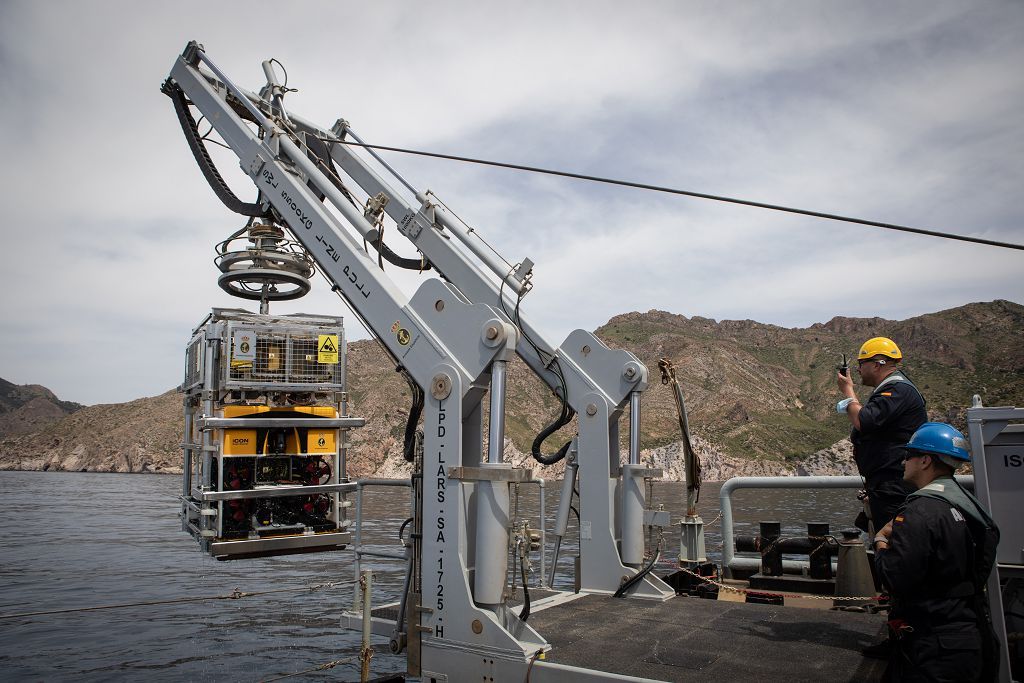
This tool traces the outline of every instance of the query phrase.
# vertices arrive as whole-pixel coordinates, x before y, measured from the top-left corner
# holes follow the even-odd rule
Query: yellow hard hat
[[[861,347],[858,354],[858,360],[863,360],[872,358],[879,355],[888,357],[897,360],[902,360],[902,355],[900,349],[891,339],[884,337],[875,337],[865,342]]]

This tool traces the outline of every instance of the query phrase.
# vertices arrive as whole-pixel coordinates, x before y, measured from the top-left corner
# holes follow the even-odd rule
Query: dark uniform
[[[983,641],[992,634],[981,590],[992,567],[998,535],[995,525],[975,499],[960,488],[950,477],[937,479],[909,497],[894,519],[889,547],[876,551],[875,566],[880,579],[893,598],[889,622],[897,642],[886,675],[891,681],[982,681],[985,648],[994,641]]]
[[[927,421],[924,397],[902,371],[898,370],[885,378],[873,392],[859,412],[860,429],[853,429],[851,433],[855,460],[859,472],[865,481],[875,532],[881,529],[895,514],[913,488],[903,481],[905,445],[916,430]],[[856,522],[857,526],[867,531],[866,517],[862,513]]]

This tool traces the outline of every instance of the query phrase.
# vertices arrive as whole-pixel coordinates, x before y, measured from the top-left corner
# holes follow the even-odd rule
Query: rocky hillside
[[[652,372],[650,391],[645,393],[642,442],[646,460],[665,468],[670,479],[683,478],[673,398],[657,377],[657,361],[661,356],[673,360],[686,397],[692,430],[708,481],[755,474],[840,474],[853,472],[845,420],[835,414],[835,367],[843,353],[854,354],[863,340],[876,334],[894,337],[905,353],[907,371],[926,395],[932,418],[960,423],[973,394],[980,394],[986,405],[1024,405],[1024,306],[1004,301],[968,305],[903,321],[839,318],[804,329],[788,329],[750,321],[717,321],[656,311],[618,315],[596,331],[607,344],[636,352]],[[176,471],[180,466],[181,400],[174,392],[121,404],[92,406],[36,423],[33,429],[17,429],[0,422],[0,469],[51,469],[104,471]],[[352,433],[351,476],[394,476],[408,471],[399,453],[411,393],[374,341],[361,341],[349,345],[350,413],[367,418],[368,426]],[[535,434],[558,412],[556,399],[517,359],[510,370],[506,454],[512,462],[530,464],[529,448]],[[553,450],[572,433],[568,427],[545,444],[545,451]],[[43,388],[32,388],[51,397],[53,405],[64,405]],[[558,465],[543,474],[551,478],[561,473]],[[0,385],[10,395],[9,382]]]
[[[84,407],[77,403],[59,400],[51,391],[41,385],[16,385],[0,378],[0,435],[5,436],[29,433],[37,431]]]
[[[183,440],[182,413],[182,396],[173,390],[156,397],[144,398],[121,404],[104,404],[85,407],[32,433],[16,435],[4,434],[0,444],[0,469],[129,472],[181,472],[180,444]]]
[[[904,369],[926,396],[931,419],[950,421],[963,428],[963,412],[977,393],[986,405],[1024,405],[1024,306],[1005,301],[969,305],[902,321],[840,318],[804,329],[789,329],[748,321],[715,321],[698,317],[690,318],[657,311],[619,315],[596,332],[611,345],[631,349],[651,368],[656,368],[658,357],[672,358],[685,391],[691,420],[700,434],[732,456],[794,460],[838,442],[849,431],[846,423],[835,414],[835,368],[844,352],[853,356],[863,341],[873,336],[887,336],[897,340],[905,356]],[[658,387],[644,397],[644,443],[655,447],[673,439],[674,412],[667,393]]]

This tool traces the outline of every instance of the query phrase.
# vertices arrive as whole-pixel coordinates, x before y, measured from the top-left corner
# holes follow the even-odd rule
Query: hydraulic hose
[[[413,462],[415,458],[416,442],[416,432],[418,424],[425,402],[425,395],[423,391],[408,373],[403,373],[412,393],[412,402],[408,416],[405,431],[403,449],[404,459],[408,462]],[[403,370],[398,368],[399,372]]]
[[[567,442],[554,454],[546,455],[542,453],[541,448],[544,441],[562,427],[567,424],[574,418],[576,413],[568,404],[563,402],[562,412],[559,417],[540,432],[535,439],[531,448],[532,457],[539,463],[543,465],[550,465],[558,462],[565,457],[571,445],[571,440]]]
[[[618,590],[612,596],[618,598],[622,596],[646,577],[653,569],[656,564],[660,559],[661,553],[661,542],[659,542],[655,555],[644,569],[639,572],[621,585]]]
[[[199,134],[198,126],[189,109],[185,94],[179,86],[168,79],[161,90],[171,98],[183,132],[190,149],[205,178],[213,191],[229,210],[242,215],[253,217],[269,217],[269,210],[264,212],[259,203],[247,203],[239,199],[228,186],[216,168]]]
[[[400,542],[405,543],[404,536],[404,532],[408,525],[414,521],[414,517],[409,517],[403,522],[398,531],[398,535]]]
[[[354,199],[345,186],[341,183],[332,160],[328,146],[323,140],[311,135],[305,135],[305,144],[309,158],[319,166],[333,186],[347,198],[354,203]],[[408,258],[400,256],[389,247],[381,240],[371,240],[370,242],[383,258],[393,265],[404,269],[420,271],[430,270],[432,266],[429,261],[424,258]],[[309,186],[318,196],[322,202],[325,196],[310,183]]]
[[[531,606],[529,591],[527,581],[526,562],[521,560],[520,563],[521,571],[521,575],[523,583],[523,590],[524,598],[523,607],[519,616],[520,620],[525,623],[530,616]]]

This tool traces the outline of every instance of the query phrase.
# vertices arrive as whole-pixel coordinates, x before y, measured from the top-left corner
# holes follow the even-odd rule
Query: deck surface
[[[553,645],[545,661],[664,681],[829,681],[879,681],[885,662],[861,657],[860,648],[878,642],[884,633],[885,616],[678,597],[662,603],[590,595],[569,603],[533,612],[528,622]]]

